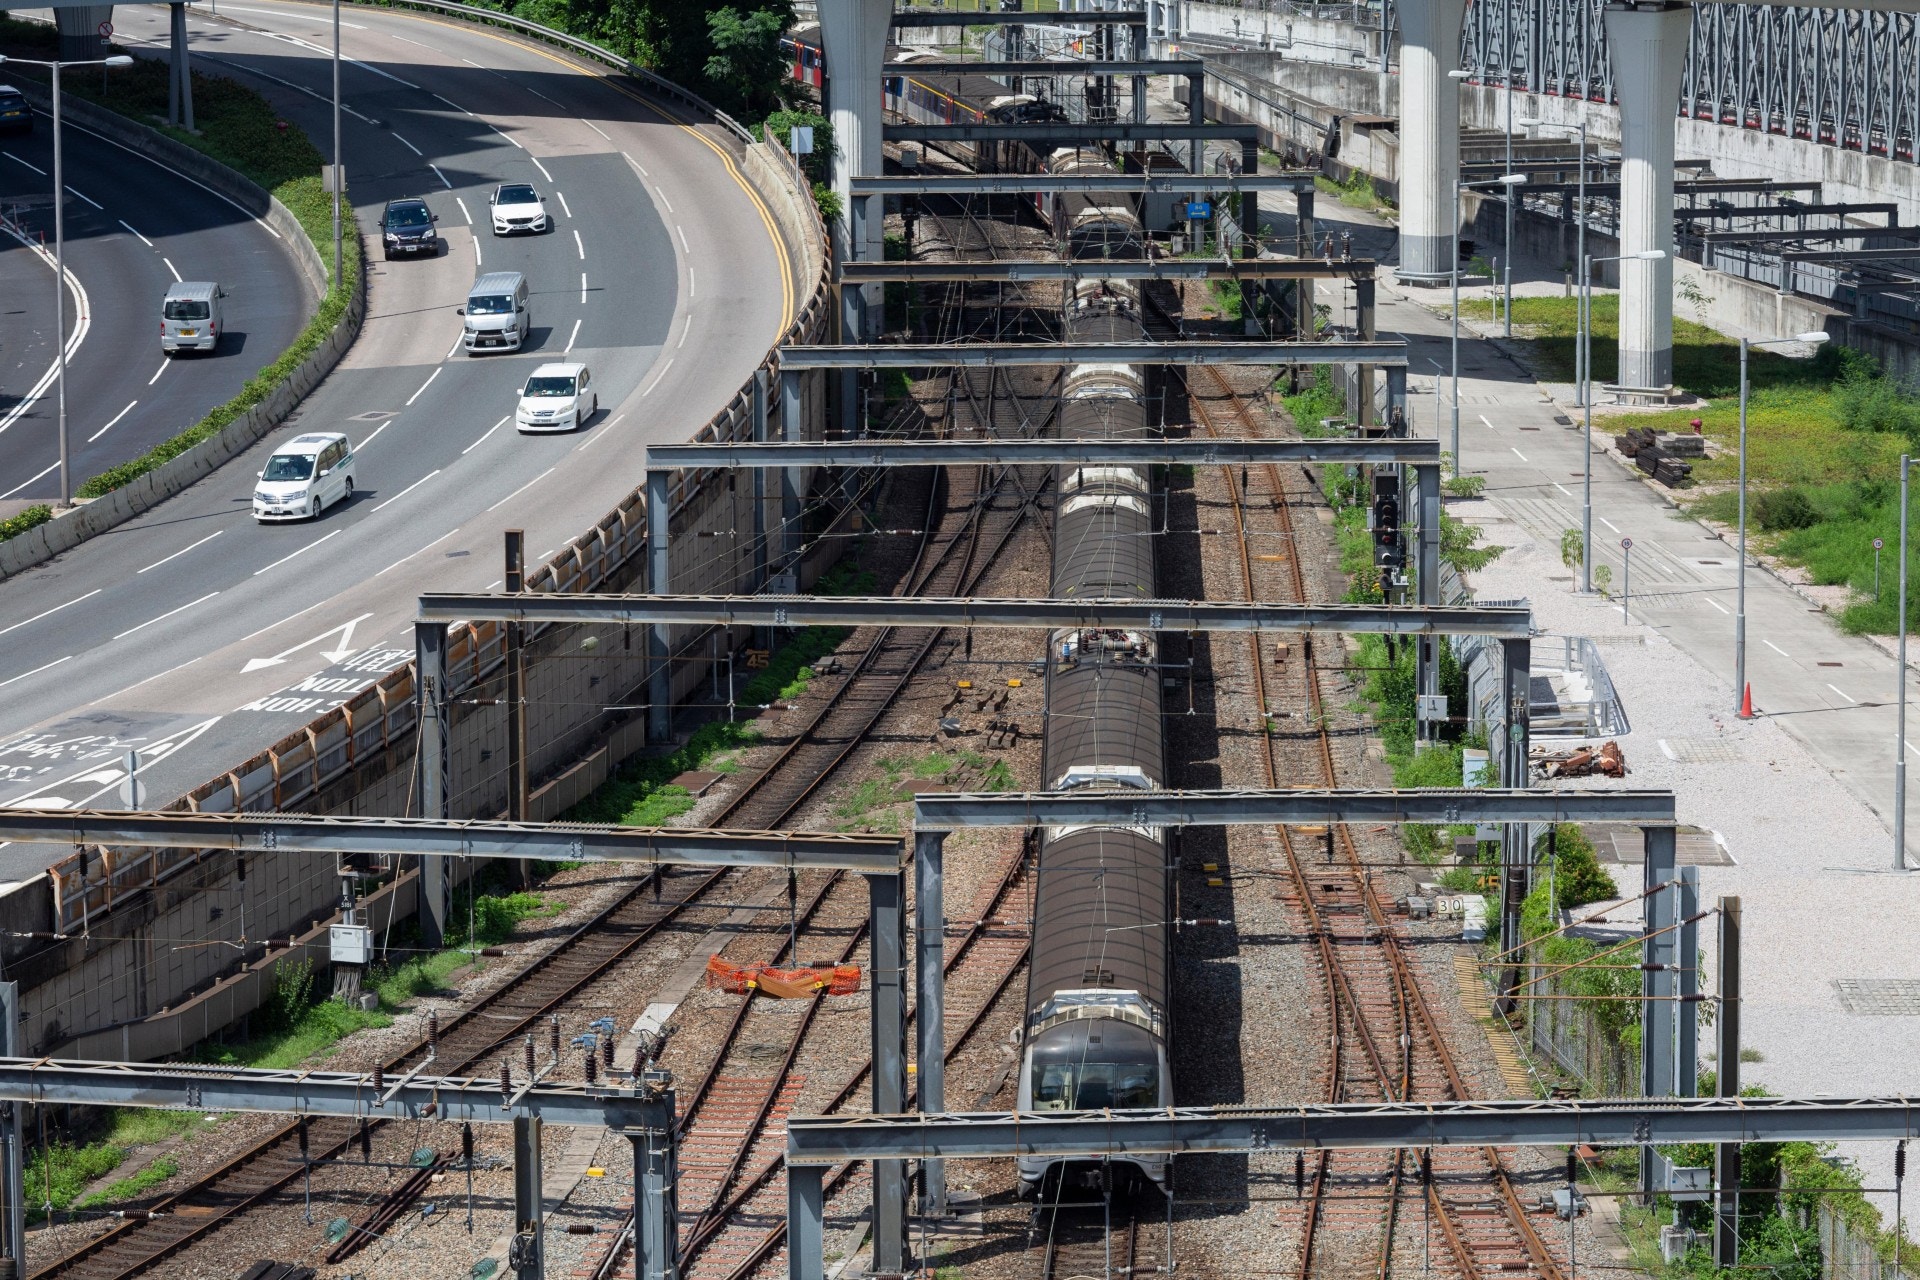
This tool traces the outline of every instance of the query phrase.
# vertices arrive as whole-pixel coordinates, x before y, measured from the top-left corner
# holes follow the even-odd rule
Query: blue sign
[[[1189,220],[1204,220],[1210,218],[1212,214],[1212,207],[1210,202],[1202,201],[1197,201],[1186,204],[1186,215]]]

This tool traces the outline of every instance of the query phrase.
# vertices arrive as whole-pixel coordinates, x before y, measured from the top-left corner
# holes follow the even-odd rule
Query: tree
[[[763,115],[779,105],[779,93],[787,67],[780,48],[780,35],[794,21],[791,5],[783,2],[747,13],[727,5],[707,15],[709,52],[702,70],[706,89],[724,111],[748,117]]]

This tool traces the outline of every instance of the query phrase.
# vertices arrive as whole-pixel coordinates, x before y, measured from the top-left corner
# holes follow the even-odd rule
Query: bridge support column
[[[445,623],[415,622],[416,657],[415,690],[419,737],[416,765],[420,817],[448,818],[448,711],[445,686],[448,627]],[[424,947],[437,950],[444,942],[449,910],[447,861],[443,857],[419,857],[419,919]]]
[[[1619,262],[1619,392],[1631,404],[1663,400],[1671,393],[1675,119],[1692,22],[1692,5],[1630,7],[1612,3],[1603,14],[1612,55],[1622,131],[1620,253],[1627,255],[1659,249],[1667,256],[1651,261],[1627,259]]]
[[[882,128],[882,70],[892,9],[891,0],[821,0],[818,6],[827,61],[832,68],[829,111],[837,152],[832,164],[833,184],[843,211],[841,225],[835,229],[836,255],[840,260],[880,261],[884,257],[882,240],[883,220],[875,217],[858,230],[853,221],[852,176],[883,173]],[[866,324],[876,325],[882,312],[880,285],[865,286]],[[862,240],[857,250],[852,243],[857,230]]]
[[[673,472],[663,469],[649,469],[646,474],[646,506],[648,537],[647,578],[648,590],[656,595],[671,592],[670,554],[670,484]],[[671,651],[671,631],[664,623],[648,627],[648,654],[649,678],[647,739],[650,743],[663,744],[672,740],[674,711],[672,694]]]
[[[867,875],[870,905],[870,1021],[873,1064],[872,1081],[872,1111],[877,1114],[896,1114],[904,1110],[906,1077],[905,1016],[904,875],[896,873]],[[906,1270],[905,1229],[906,1187],[904,1159],[888,1159],[873,1161],[873,1272],[898,1275]]]
[[[58,59],[64,62],[92,60],[105,57],[108,43],[99,36],[98,29],[102,23],[110,23],[113,15],[113,5],[60,7],[53,10],[58,38]]]
[[[917,1110],[923,1114],[944,1112],[944,930],[943,859],[945,831],[923,831],[916,834],[915,857],[916,936],[915,941],[917,1056]],[[948,1209],[943,1159],[926,1159],[921,1162],[922,1213],[929,1218],[944,1217]]]
[[[1400,177],[1401,221],[1399,278],[1403,283],[1435,287],[1448,284],[1458,251],[1459,221],[1454,189],[1459,175],[1459,84],[1447,74],[1457,67],[1466,0],[1406,0],[1398,10],[1402,37],[1400,95]]]

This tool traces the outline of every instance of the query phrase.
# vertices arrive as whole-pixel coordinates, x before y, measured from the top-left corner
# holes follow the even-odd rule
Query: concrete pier
[[[1405,0],[1398,9],[1402,40],[1400,90],[1400,188],[1401,210],[1400,265],[1398,277],[1402,283],[1435,286],[1448,284],[1456,261],[1459,220],[1455,205],[1455,187],[1459,174],[1459,85],[1447,73],[1457,68],[1466,0]]]
[[[891,0],[820,0],[818,6],[830,85],[828,108],[836,152],[832,164],[832,186],[841,199],[842,218],[833,231],[837,259],[878,261],[883,258],[883,219],[876,215],[864,226],[859,247],[851,243],[854,204],[849,193],[852,176],[883,173],[882,122],[882,72],[892,10]],[[870,327],[878,324],[880,313],[880,287],[864,288]]]

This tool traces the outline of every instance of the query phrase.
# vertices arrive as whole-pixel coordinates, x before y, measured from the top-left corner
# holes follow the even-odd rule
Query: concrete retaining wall
[[[284,422],[307,394],[332,370],[358,335],[366,311],[364,271],[344,314],[323,343],[271,395],[210,438],[102,498],[86,502],[25,533],[0,542],[0,580],[37,565],[152,508],[212,472]],[[63,117],[153,159],[228,198],[273,231],[299,267],[313,304],[319,303],[329,274],[312,242],[289,209],[250,179],[193,149],[104,110],[68,96],[63,103]],[[22,91],[45,102],[45,91],[30,81],[21,81]]]

